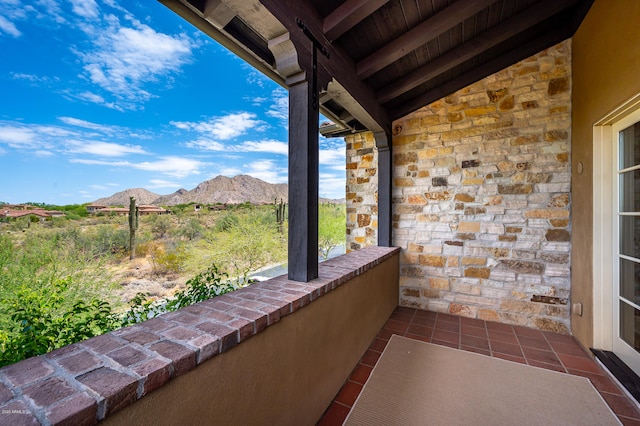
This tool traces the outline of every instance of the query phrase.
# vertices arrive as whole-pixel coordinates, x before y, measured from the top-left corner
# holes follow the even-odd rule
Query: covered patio
[[[436,324],[458,323],[458,348],[500,357],[517,355],[515,361],[575,374],[591,371],[603,383],[605,375],[586,348],[609,348],[609,341],[598,326],[602,290],[592,281],[600,269],[591,238],[599,218],[588,219],[598,198],[584,179],[591,175],[589,143],[574,139],[593,123],[582,117],[601,113],[571,103],[589,96],[590,84],[603,83],[589,71],[597,60],[588,46],[599,24],[598,38],[626,44],[640,34],[625,28],[617,40],[614,19],[637,15],[638,9],[622,1],[613,4],[592,0],[452,1],[352,0],[320,1],[160,0],[174,11],[290,90],[289,159],[290,204],[289,280],[308,282],[317,277],[318,127],[324,136],[344,136],[347,141],[347,201],[349,250],[369,246],[400,247],[399,296],[399,307],[371,346],[380,348],[380,337],[390,330],[406,333],[421,326],[410,321],[441,318],[413,337],[454,345],[457,336],[445,334]],[[491,81],[505,79],[531,79],[531,87],[487,84],[486,105],[468,88],[483,79]],[[606,112],[635,94],[637,88],[623,80]],[[491,342],[491,327],[502,326],[517,349]],[[587,370],[577,369],[565,355],[578,357]],[[620,391],[606,385],[609,403]],[[526,148],[506,151],[497,141]],[[610,80],[616,78],[612,67],[602,71]],[[319,127],[319,112],[331,121]],[[628,418],[637,418],[635,410],[626,405]],[[530,57],[549,51],[537,64]],[[435,221],[436,226],[423,228],[418,222]],[[545,91],[547,98],[536,98],[535,90]],[[515,209],[523,209],[521,218],[513,219]],[[421,238],[420,230],[428,230],[430,238]],[[452,106],[438,109],[438,102]],[[460,216],[446,210],[462,210]],[[470,331],[487,336],[465,335]]]
[[[637,406],[599,365],[588,349],[611,349],[617,336],[611,269],[616,260],[602,267],[606,253],[613,251],[611,212],[598,210],[612,188],[598,180],[609,171],[607,137],[597,137],[619,119],[640,108],[637,72],[640,67],[640,3],[621,0],[334,0],[160,0],[171,9],[289,90],[289,274],[160,317],[3,368],[0,375],[0,424],[316,424],[342,424],[393,334],[572,375],[587,377],[623,424],[640,424]],[[347,138],[348,254],[318,265],[318,129],[325,135]],[[320,112],[332,122],[320,126]],[[526,81],[527,88],[509,83],[513,80]]]
[[[592,153],[584,135],[593,123],[583,117],[609,113],[602,123],[629,113],[636,101],[609,111],[637,94],[637,85],[625,74],[602,109],[572,101],[589,97],[590,87],[617,79],[615,66],[599,69],[597,56],[588,45],[597,39],[624,44],[639,37],[638,31],[625,27],[617,37],[615,19],[631,23],[639,10],[622,1],[612,4],[591,0],[543,1],[393,1],[233,1],[160,0],[177,13],[289,89],[290,118],[289,133],[290,228],[296,236],[289,243],[289,279],[306,282],[316,278],[318,163],[317,117],[320,112],[332,121],[319,127],[323,136],[344,136],[347,142],[347,179],[348,249],[355,250],[371,245],[400,247],[399,305],[436,315],[456,321],[473,321],[488,333],[487,323],[505,325],[517,339],[516,330],[536,329],[531,344],[512,349],[520,355],[516,361],[534,365],[543,359],[541,367],[570,371],[549,340],[552,331],[567,335],[576,354],[593,364],[593,371],[604,377],[587,348],[610,349],[613,330],[603,330],[597,322],[618,323],[610,308],[600,307],[611,299],[610,291],[592,281],[602,271],[593,238],[606,230],[598,229],[597,190],[590,185]],[[509,355],[492,349],[488,334],[475,350],[493,356]],[[434,327],[426,338],[438,341]],[[467,348],[460,333],[458,344]],[[394,325],[392,317],[383,332]],[[602,311],[615,318],[601,318]]]

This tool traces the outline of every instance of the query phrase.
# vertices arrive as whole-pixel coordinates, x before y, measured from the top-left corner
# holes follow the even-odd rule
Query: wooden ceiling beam
[[[219,29],[223,28],[235,17],[235,13],[222,2],[222,0],[208,0],[205,4],[203,12],[203,16],[206,20],[210,22]]]
[[[497,0],[458,0],[450,6],[426,20],[414,28],[360,61],[357,65],[357,74],[359,78],[364,79],[368,77],[425,44],[491,5]]]
[[[370,15],[390,0],[347,0],[323,20],[323,29],[325,37],[331,41],[335,40],[351,29],[360,22]]]
[[[574,34],[576,27],[571,25],[567,25],[558,28],[524,44],[509,52],[481,65],[473,70],[457,77],[431,90],[408,101],[400,103],[397,107],[392,109],[390,113],[392,120],[398,119],[422,107],[451,94],[510,66],[569,38]]]
[[[527,9],[503,23],[488,30],[464,44],[438,57],[432,61],[381,89],[377,93],[377,98],[380,103],[384,104],[458,65],[484,52],[531,27],[548,19],[574,5],[580,0],[546,0]]]
[[[289,31],[291,38],[298,50],[299,55],[311,55],[311,44],[298,26],[296,20],[301,19],[306,27],[318,40],[325,47],[329,54],[328,58],[321,54],[318,55],[318,68],[320,73],[333,79],[342,87],[347,88],[346,92],[362,107],[368,117],[358,116],[359,121],[371,131],[390,131],[391,123],[387,112],[377,101],[373,89],[357,77],[355,71],[355,63],[343,49],[336,45],[332,44],[324,37],[323,26],[323,21],[309,0],[260,0],[263,6]]]

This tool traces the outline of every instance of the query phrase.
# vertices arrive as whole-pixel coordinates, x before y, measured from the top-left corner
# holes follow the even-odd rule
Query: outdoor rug
[[[578,425],[617,425],[621,424],[588,379],[428,343],[393,335],[345,421],[346,425]]]

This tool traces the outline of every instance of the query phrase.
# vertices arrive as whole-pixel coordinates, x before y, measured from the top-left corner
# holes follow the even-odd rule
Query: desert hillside
[[[219,176],[201,183],[191,190],[182,188],[172,194],[160,195],[141,188],[129,189],[117,193],[109,197],[98,199],[93,203],[112,206],[119,205],[128,205],[130,196],[134,196],[139,204],[151,204],[161,206],[169,206],[192,203],[213,204],[219,203],[226,204],[240,204],[248,202],[254,204],[272,203],[276,200],[288,201],[288,184],[272,184],[247,175],[239,175],[231,178],[223,176]],[[335,200],[321,199],[321,202],[340,202],[344,200]]]

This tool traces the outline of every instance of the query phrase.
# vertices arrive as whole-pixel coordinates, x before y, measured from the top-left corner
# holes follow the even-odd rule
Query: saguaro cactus
[[[276,215],[276,221],[278,225],[278,230],[281,234],[283,231],[283,226],[285,218],[285,215],[286,205],[281,198],[279,205],[275,199],[274,203]]]
[[[136,204],[136,199],[132,196],[130,197],[129,214],[129,220],[130,242],[130,260],[133,260],[135,257],[135,233],[138,227],[139,214],[139,210]]]

